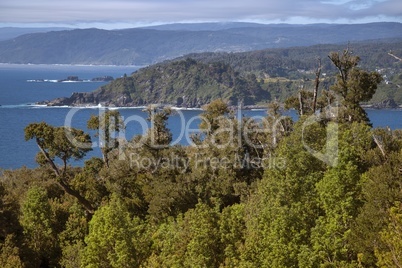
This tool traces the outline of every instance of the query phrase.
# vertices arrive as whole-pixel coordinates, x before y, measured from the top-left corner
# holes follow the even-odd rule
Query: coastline
[[[36,103],[26,103],[24,104],[4,104],[0,105],[0,109],[26,108],[39,109],[109,109],[113,110],[124,109],[146,109],[148,106],[153,105],[161,107],[168,107],[173,110],[196,111],[201,111],[205,110],[201,107],[184,107],[176,106],[168,104],[154,104],[134,106],[107,106],[99,104],[77,105],[51,105]],[[398,111],[402,110],[402,104],[397,107],[385,107],[379,108],[371,104],[365,104],[360,106],[366,110],[373,110]],[[262,105],[251,105],[249,106],[243,106],[241,110],[254,111],[267,111],[269,107]],[[236,110],[239,106],[229,106],[230,109]]]
[[[70,67],[130,67],[137,68],[137,69],[149,66],[150,65],[117,65],[97,64],[67,64],[59,63],[55,64],[37,63],[6,63],[0,62],[0,67],[7,66],[23,67],[32,66],[32,67],[39,66],[39,67],[44,66],[51,66]]]

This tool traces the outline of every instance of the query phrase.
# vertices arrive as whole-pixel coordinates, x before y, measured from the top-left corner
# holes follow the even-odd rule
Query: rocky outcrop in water
[[[96,105],[98,104],[97,99],[93,92],[90,92],[86,93],[74,93],[69,97],[62,97],[49,101],[45,101],[39,102],[36,104],[45,104],[49,106],[73,106],[92,105]]]
[[[376,103],[371,106],[370,108],[377,109],[395,109],[399,107],[397,103],[396,103],[394,99],[390,98],[385,100],[384,100],[381,102]]]
[[[135,106],[130,96],[125,94],[117,95],[113,98],[109,99],[104,96],[100,92],[94,91],[96,92],[78,92],[74,93],[69,97],[65,97],[57,98],[53,100],[49,101],[38,102],[37,104],[44,104],[50,106],[94,106],[100,104],[107,106],[122,106],[120,107],[129,106]]]
[[[56,82],[82,82],[83,80],[78,78],[78,76],[69,76],[65,79],[61,79]]]

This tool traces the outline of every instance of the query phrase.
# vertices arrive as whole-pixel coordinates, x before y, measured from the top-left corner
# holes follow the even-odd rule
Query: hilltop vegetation
[[[390,39],[388,40],[375,40],[360,42],[351,42],[347,44],[325,44],[301,47],[280,48],[257,50],[247,52],[229,53],[224,52],[214,53],[194,53],[183,56],[188,57],[205,63],[214,62],[222,62],[229,65],[239,72],[253,72],[262,75],[265,73],[270,77],[276,77],[299,78],[306,74],[302,73],[313,70],[317,67],[317,58],[322,58],[322,68],[323,72],[332,72],[336,70],[327,58],[330,51],[342,51],[348,47],[355,55],[360,55],[361,59],[360,66],[367,69],[373,70],[377,68],[393,68],[397,66],[398,60],[388,54],[391,52],[396,55],[402,55],[402,39]],[[172,61],[183,59],[180,57]]]
[[[199,107],[219,98],[235,106],[240,100],[246,105],[264,105],[271,100],[283,102],[302,88],[312,91],[314,87],[315,73],[319,63],[321,68],[320,87],[327,90],[334,81],[336,71],[328,57],[329,51],[342,51],[346,45],[318,45],[310,47],[301,47],[263,50],[237,53],[205,53],[191,54],[175,59],[152,65],[141,69],[126,77],[117,79],[111,83],[100,88],[92,93],[76,93],[69,98],[56,99],[48,104],[53,105],[80,105],[104,103],[109,105],[124,106],[137,106],[160,103],[185,107]],[[402,42],[397,40],[385,42],[386,43],[366,42],[349,44],[349,49],[355,54],[363,55],[359,63],[360,67],[373,71],[378,70],[384,77],[384,81],[379,88],[370,103],[378,103],[378,108],[393,107],[398,104],[402,104],[402,96],[399,89],[402,83],[399,79],[402,63],[388,54],[402,55]]]
[[[402,82],[399,77],[402,69],[402,62],[396,59],[391,55],[402,55],[402,42],[399,40],[390,40],[386,42],[375,41],[369,42],[351,43],[347,46],[343,45],[318,45],[306,47],[281,48],[260,50],[247,52],[229,53],[222,52],[216,53],[204,53],[190,54],[161,64],[164,65],[176,61],[180,61],[186,58],[191,58],[202,63],[209,64],[217,62],[229,65],[242,76],[255,77],[267,95],[257,97],[258,100],[265,100],[265,96],[271,97],[267,100],[275,100],[283,102],[302,88],[312,90],[314,86],[315,73],[320,59],[321,77],[321,87],[327,90],[334,81],[333,79],[337,71],[328,57],[330,51],[341,51],[347,47],[356,55],[362,55],[359,64],[360,67],[373,71],[377,71],[384,76],[384,82],[380,84],[378,89],[372,100],[365,103],[378,103],[391,100],[398,104],[402,104],[402,97],[398,89],[402,86]]]
[[[259,100],[269,100],[269,93],[263,90],[255,75],[251,74],[243,76],[233,70],[230,66],[220,63],[214,63],[206,64],[187,58],[188,59],[173,62],[168,64],[158,64],[147,68],[143,68],[129,76],[117,79],[91,93],[86,93],[74,94],[69,98],[58,99],[50,103],[50,105],[80,105],[104,103],[105,105],[128,106],[139,106],[151,104],[167,104],[185,107],[200,107],[216,99],[220,98],[225,100],[231,104],[236,105],[241,101],[246,105],[250,105],[254,104]]]
[[[255,103],[257,98],[269,99],[268,94],[262,90],[260,85],[254,75],[241,76],[229,66],[221,63],[216,63],[205,64],[189,58],[185,60],[172,62],[171,64],[163,64],[144,68],[132,74],[132,76],[121,80],[131,80],[134,86],[123,89],[138,105],[158,103],[165,103],[184,106],[185,107],[199,107],[212,101],[219,98],[224,99],[235,105],[240,99],[247,105]],[[98,91],[104,92],[116,92],[116,87],[119,92],[122,88],[119,81],[105,86]]]

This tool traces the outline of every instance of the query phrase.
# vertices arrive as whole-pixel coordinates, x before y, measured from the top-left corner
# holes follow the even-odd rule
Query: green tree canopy
[[[343,106],[340,113],[340,120],[348,122],[356,121],[359,122],[369,122],[367,115],[363,108],[361,108],[360,103],[364,101],[368,101],[373,97],[378,85],[383,80],[379,73],[375,72],[368,72],[357,67],[360,60],[360,57],[353,55],[349,49],[345,49],[342,54],[335,52],[330,53],[329,58],[336,67],[339,73],[338,72],[336,83],[330,88],[341,97],[340,104]]]
[[[99,145],[101,148],[103,159],[107,167],[109,164],[109,154],[111,151],[119,146],[119,142],[118,137],[120,131],[124,130],[125,126],[123,120],[118,110],[108,110],[104,112],[99,116],[92,115],[88,121],[87,124],[88,129],[98,130],[96,136],[100,137],[100,143]]]
[[[70,186],[68,181],[67,162],[72,159],[78,160],[83,158],[88,151],[92,150],[91,145],[92,145],[90,136],[82,131],[74,128],[62,127],[53,127],[44,122],[29,124],[25,129],[25,140],[35,139],[40,151],[37,156],[37,160],[39,164],[44,165],[48,164],[54,172],[56,176],[56,180],[61,187],[69,194],[73,196],[86,208],[89,213],[93,213],[93,205],[87,200],[77,191]],[[56,158],[62,161],[62,167],[60,168],[55,160]]]

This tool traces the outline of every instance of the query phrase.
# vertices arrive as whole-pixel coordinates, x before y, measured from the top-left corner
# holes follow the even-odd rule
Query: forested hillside
[[[229,53],[222,52],[218,53],[196,53],[185,55],[184,58],[189,57],[205,63],[216,62],[222,62],[228,64],[237,71],[242,72],[255,72],[256,74],[264,72],[271,77],[286,77],[291,78],[292,76],[299,77],[304,74],[294,74],[298,71],[307,71],[315,69],[317,65],[317,58],[323,59],[322,68],[324,72],[335,71],[335,68],[327,58],[330,51],[341,51],[348,48],[355,54],[361,56],[361,62],[359,63],[361,67],[373,70],[377,68],[393,68],[399,62],[395,58],[389,55],[390,52],[396,55],[402,56],[402,39],[390,39],[388,40],[376,40],[360,42],[351,42],[347,44],[326,44],[303,47],[279,48],[272,49],[256,50],[247,52]],[[183,59],[180,57],[172,61]]]
[[[400,130],[372,129],[365,112],[358,103],[371,99],[383,77],[379,73],[359,68],[359,57],[347,50],[328,54],[337,73],[327,91],[317,87],[316,94],[301,91],[287,102],[288,107],[295,106],[299,114],[298,122],[281,115],[278,102],[272,102],[266,118],[245,118],[236,114],[224,101],[217,99],[205,107],[199,127],[201,131],[192,136],[193,146],[172,145],[172,135],[166,123],[173,111],[168,108],[150,106],[146,109],[151,126],[146,132],[127,141],[118,138],[125,125],[117,109],[88,119],[88,127],[103,139],[102,158],[90,158],[83,167],[72,167],[70,161],[80,159],[91,149],[91,136],[78,129],[50,125],[43,122],[33,122],[25,128],[25,139],[38,145],[37,168],[0,172],[0,267],[9,267],[272,267],[398,267],[402,261],[402,176],[402,134]]]
[[[202,63],[188,58],[186,59],[165,64],[159,64],[143,68],[129,76],[117,79],[93,92],[87,93],[74,93],[70,98],[59,98],[48,103],[48,105],[58,106],[59,105],[73,105],[77,106],[102,104],[108,106],[140,106],[152,104],[165,104],[186,107],[200,107],[216,99],[223,99],[232,105],[236,105],[241,102],[246,105],[253,105],[259,101],[263,101],[267,102],[270,98],[269,93],[261,88],[261,85],[254,74],[247,74],[242,76],[228,65],[216,62],[209,64]]]
[[[347,45],[318,45],[306,47],[300,47],[269,49],[246,52],[232,53],[202,53],[185,55],[203,63],[220,62],[230,65],[235,70],[243,74],[253,73],[261,83],[262,88],[268,91],[271,98],[282,102],[300,89],[300,87],[312,89],[319,58],[322,73],[321,78],[322,79],[321,86],[327,88],[333,82],[331,78],[337,71],[328,58],[329,51],[341,51],[347,47],[356,55],[360,55],[361,59],[359,66],[372,71],[377,70],[384,76],[384,82],[380,84],[377,92],[368,103],[375,104],[377,108],[395,108],[397,104],[402,105],[402,95],[400,89],[402,85],[402,79],[401,75],[402,61],[396,58],[402,58],[402,42],[399,40],[389,40],[385,42],[378,40],[350,43]],[[386,106],[392,102],[394,106]]]
[[[402,95],[399,89],[402,84],[401,72],[402,62],[394,57],[402,57],[402,42],[398,40],[388,40],[388,42],[381,42],[377,41],[357,43],[351,43],[347,45],[319,45],[308,47],[280,48],[237,53],[203,53],[191,54],[140,69],[131,75],[116,80],[92,93],[77,93],[68,98],[61,98],[47,103],[51,105],[96,105],[100,103],[118,106],[138,106],[150,104],[165,104],[186,107],[200,107],[217,98],[221,98],[230,104],[235,106],[240,100],[246,105],[263,105],[272,100],[283,102],[302,88],[312,91],[314,87],[316,71],[320,67],[320,87],[326,89],[333,83],[333,78],[337,71],[328,57],[329,51],[341,51],[348,47],[351,52],[357,55],[361,55],[360,67],[371,71],[378,70],[384,77],[384,82],[380,84],[376,94],[371,101],[365,103],[375,104],[379,108],[394,108],[402,104]]]

